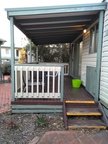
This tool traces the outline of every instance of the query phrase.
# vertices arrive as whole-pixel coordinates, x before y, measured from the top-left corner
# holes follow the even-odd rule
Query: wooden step
[[[90,119],[85,120],[73,119],[74,120],[70,119],[68,121],[68,129],[76,129],[83,128],[96,129],[105,129],[108,127],[100,120],[88,120]]]
[[[66,115],[69,116],[100,116],[103,114],[97,109],[99,108],[68,108],[66,112]]]
[[[74,104],[69,103],[65,103],[65,107],[68,109],[69,108],[98,108],[98,104],[97,103],[93,104],[83,103],[72,103]]]
[[[83,101],[79,100],[65,100],[65,103],[76,104],[95,104],[95,101],[93,100],[87,100]]]

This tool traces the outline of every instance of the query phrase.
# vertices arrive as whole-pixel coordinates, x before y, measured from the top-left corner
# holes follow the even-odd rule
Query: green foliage
[[[60,44],[44,45],[38,45],[37,48],[38,46],[38,51],[39,61],[44,62],[61,62],[59,63],[64,62],[69,62],[69,44],[65,43],[67,44]],[[32,51],[35,55],[35,59],[36,57],[36,47],[32,42]],[[30,45],[28,44],[26,47],[27,50],[29,50]]]
[[[6,62],[2,64],[2,73],[5,74],[9,74],[10,76],[11,72],[11,65],[8,61],[8,63]]]
[[[37,116],[37,118],[35,122],[36,125],[40,127],[44,127],[48,126],[48,122],[46,118],[45,117],[41,115],[42,116]]]
[[[39,55],[40,61],[49,62],[69,62],[69,45],[67,44],[54,44],[52,45],[46,45],[38,46]]]
[[[31,49],[34,53],[36,51],[36,47],[32,42],[31,44]],[[27,44],[26,47],[27,50],[29,50],[30,46],[30,44]]]

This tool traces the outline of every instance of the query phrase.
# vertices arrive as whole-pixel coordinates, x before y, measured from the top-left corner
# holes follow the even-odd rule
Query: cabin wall
[[[102,53],[101,66],[101,70],[100,85],[100,99],[103,104],[107,109],[108,107],[108,7],[107,10],[105,13],[104,24],[103,34],[103,38]]]
[[[96,53],[90,54],[89,53],[90,39],[90,31],[87,32],[87,33],[83,35],[83,45],[82,50],[81,65],[81,79],[83,83],[84,86],[86,86],[86,78],[87,66],[96,67],[96,60],[97,54]]]

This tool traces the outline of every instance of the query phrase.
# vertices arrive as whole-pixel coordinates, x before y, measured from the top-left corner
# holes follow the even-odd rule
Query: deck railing
[[[64,66],[62,65],[44,65],[44,66],[39,64],[35,65],[27,64],[29,65],[24,64],[22,65],[16,65],[15,68],[15,98],[47,98],[51,99],[52,98],[56,98],[63,99],[63,86],[64,70]]]
[[[64,76],[70,75],[69,74],[69,64],[67,63],[62,63],[64,66]]]

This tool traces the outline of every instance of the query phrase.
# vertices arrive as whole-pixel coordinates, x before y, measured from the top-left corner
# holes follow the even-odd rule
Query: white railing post
[[[15,67],[15,83],[16,81],[15,86],[15,95],[17,95],[18,86],[17,83],[18,85],[17,74],[17,67]]]
[[[53,67],[53,96],[54,98],[55,90],[55,69]]]
[[[62,66],[61,69],[61,101],[63,101],[64,95],[64,66]]]
[[[34,80],[33,81],[34,75],[34,71],[32,66],[32,68],[31,71],[32,69],[31,74],[31,90],[32,96],[33,98],[34,88],[34,84],[33,86]]]
[[[43,67],[42,76],[42,95],[44,98],[44,84],[45,86],[44,82],[45,76],[44,69]]]
[[[47,77],[47,88],[48,98],[49,96],[49,69],[48,67],[48,71],[47,74],[48,72]]]
[[[39,96],[39,70],[37,66],[37,96]]]
[[[28,73],[29,75],[28,71],[28,67],[26,67],[26,96],[30,97],[29,96],[28,93]]]
[[[22,90],[23,84],[23,79],[22,81],[23,75],[22,76],[23,73],[22,68],[21,66],[20,73],[20,82],[21,88],[20,86],[21,90],[21,94],[23,97],[23,88]]]

